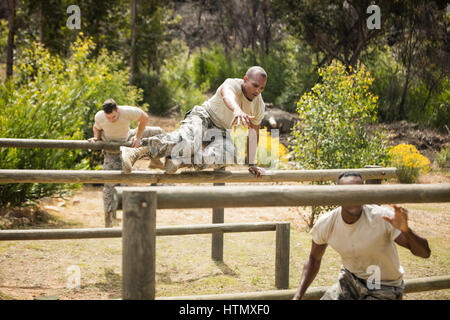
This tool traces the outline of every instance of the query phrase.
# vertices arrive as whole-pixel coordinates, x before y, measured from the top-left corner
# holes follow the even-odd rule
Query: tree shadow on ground
[[[219,269],[221,270],[224,275],[228,275],[235,276],[237,275],[235,271],[232,269],[226,264],[222,261],[218,261],[214,260],[214,262]]]
[[[61,228],[80,227],[81,223],[70,222],[66,221],[61,218],[51,214],[46,211],[34,206],[28,206],[26,207],[12,207],[0,208],[0,230],[13,229],[40,229]]]
[[[109,297],[112,298],[120,298],[122,286],[122,276],[118,273],[115,272],[113,268],[104,268],[104,277],[105,277],[104,281],[98,282],[94,284],[94,286],[102,291],[107,292],[109,293]]]

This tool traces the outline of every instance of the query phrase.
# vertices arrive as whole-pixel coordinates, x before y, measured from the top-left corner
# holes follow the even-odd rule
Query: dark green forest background
[[[269,82],[263,96],[266,101],[286,110],[294,111],[297,100],[318,81],[317,68],[329,65],[333,59],[354,67],[364,64],[375,79],[372,90],[379,98],[379,121],[407,120],[429,125],[444,130],[449,121],[449,18],[446,1],[356,1],[306,0],[301,1],[269,0],[220,1],[202,0],[194,1],[126,0],[4,0],[0,6],[0,42],[1,62],[6,65],[9,33],[14,32],[13,65],[35,41],[39,41],[52,54],[64,58],[71,56],[71,46],[82,31],[83,38],[91,38],[96,47],[89,52],[91,57],[98,57],[103,49],[116,53],[120,60],[119,68],[127,70],[129,83],[143,89],[143,100],[139,102],[155,114],[161,114],[177,104],[184,110],[204,99],[203,95],[211,92],[227,77],[241,77],[249,65],[260,64],[269,72]],[[74,3],[81,8],[81,30],[71,30],[65,25],[69,15],[65,10]],[[366,22],[369,16],[367,9],[373,2],[381,8],[381,29],[368,30]],[[8,19],[14,14],[14,31],[8,27]]]

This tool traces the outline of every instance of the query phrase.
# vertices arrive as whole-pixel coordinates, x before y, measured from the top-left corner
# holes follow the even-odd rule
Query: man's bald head
[[[263,68],[259,66],[251,66],[247,71],[245,75],[249,78],[253,78],[257,76],[260,76],[266,79],[267,79],[267,74]]]

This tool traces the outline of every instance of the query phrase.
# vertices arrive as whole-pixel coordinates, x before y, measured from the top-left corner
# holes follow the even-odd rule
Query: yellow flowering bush
[[[391,165],[397,168],[397,174],[398,178],[401,183],[412,183],[416,182],[420,174],[427,174],[430,170],[430,163],[429,159],[422,155],[413,145],[407,144],[400,144],[396,146],[391,148],[389,152],[390,159]]]
[[[290,147],[294,160],[303,169],[328,169],[361,168],[368,164],[384,166],[388,157],[387,135],[381,131],[368,133],[367,126],[377,121],[378,98],[371,93],[370,89],[373,79],[370,74],[362,64],[356,71],[337,62],[333,62],[329,67],[319,69],[320,82],[315,84],[311,91],[304,93],[297,104],[297,111],[300,121],[293,127]]]
[[[288,159],[287,148],[282,144],[280,142],[278,137],[273,137],[267,129],[260,129],[259,134],[259,141],[257,151],[257,156],[256,158],[258,166],[277,168],[282,168],[288,165]],[[238,155],[238,159],[245,159],[247,138],[248,134],[248,129],[243,127],[234,127],[231,133],[231,136],[237,149]],[[278,149],[272,148],[278,145]]]

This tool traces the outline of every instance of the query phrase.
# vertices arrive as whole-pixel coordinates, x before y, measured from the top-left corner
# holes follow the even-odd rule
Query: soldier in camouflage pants
[[[213,123],[207,111],[201,106],[196,106],[189,112],[188,112],[179,129],[173,132],[161,134],[153,137],[148,141],[149,152],[152,159],[156,158],[178,156],[183,155],[182,160],[185,165],[192,164],[196,170],[202,170],[206,168],[213,168],[217,169],[223,167],[227,164],[231,164],[236,163],[236,152],[234,144],[229,134],[229,131],[217,128]]]
[[[399,287],[380,285],[380,289],[369,289],[365,280],[358,278],[345,268],[342,268],[339,274],[338,281],[328,289],[322,297],[321,300],[401,300],[402,298],[404,286]]]
[[[116,213],[113,207],[113,201],[114,187],[120,184],[111,184],[105,183],[103,190],[103,198],[105,218],[105,227],[111,227],[113,218],[116,218]],[[120,155],[120,150],[116,151],[104,150],[103,153],[104,155],[103,170],[122,170],[122,165]],[[164,131],[159,127],[153,127],[147,126],[144,131],[142,137],[146,138],[157,135],[162,133]],[[135,136],[137,129],[133,129],[129,131],[129,135],[127,141],[131,141],[131,138]],[[102,140],[106,141],[104,135],[102,135]]]

